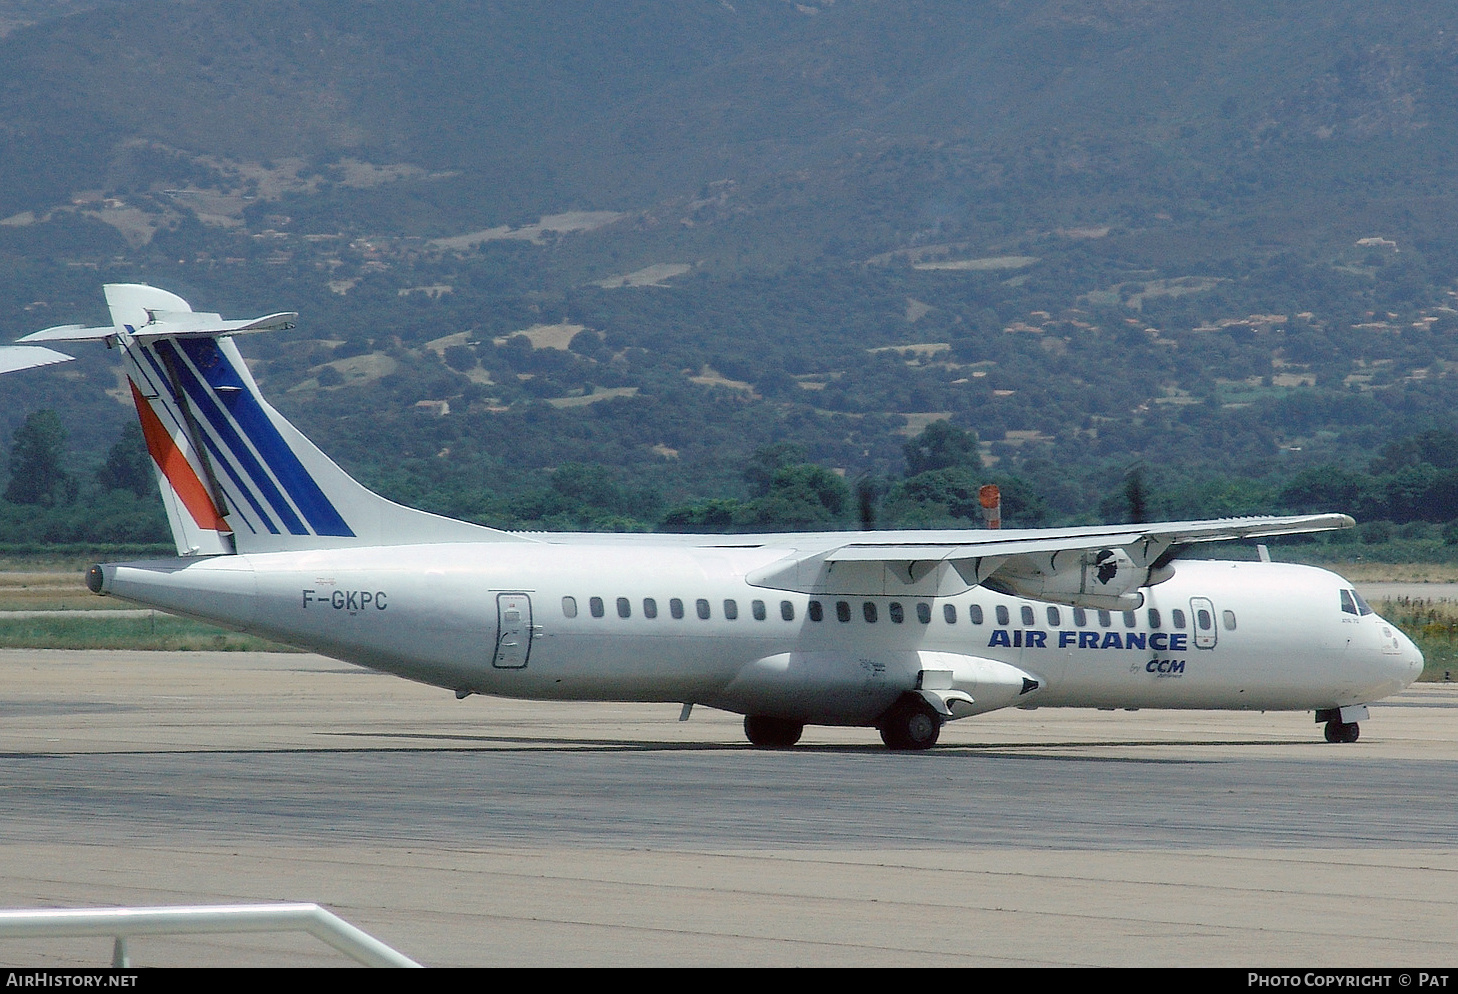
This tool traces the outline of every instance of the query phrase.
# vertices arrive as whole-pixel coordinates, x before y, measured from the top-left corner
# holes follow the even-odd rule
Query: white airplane
[[[1337,514],[1047,529],[848,532],[715,536],[510,533],[399,506],[360,486],[263,399],[232,337],[295,326],[292,312],[241,322],[193,311],[184,299],[148,285],[106,285],[112,326],[47,328],[0,358],[0,372],[66,360],[45,345],[99,340],[120,351],[177,546],[177,559],[93,565],[86,577],[90,589],[455,691],[528,699],[674,702],[686,721],[695,703],[744,714],[746,736],[755,746],[791,747],[808,724],[875,727],[892,750],[934,746],[944,722],[1007,707],[1159,708],[1314,711],[1329,741],[1355,742],[1369,703],[1406,688],[1422,671],[1422,655],[1404,635],[1372,611],[1347,581],[1327,570],[1266,562],[1171,561],[1176,550],[1197,543],[1350,527],[1353,519]]]

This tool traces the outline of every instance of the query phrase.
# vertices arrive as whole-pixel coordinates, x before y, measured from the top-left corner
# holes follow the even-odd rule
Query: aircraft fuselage
[[[754,585],[746,578],[787,554],[785,549],[524,543],[366,548],[230,556],[102,566],[104,592],[456,691],[524,698],[694,703],[808,723],[868,725],[945,660],[992,661],[1034,679],[1033,692],[982,687],[973,712],[1004,706],[1312,710],[1356,705],[1395,693],[1416,678],[1423,663],[1415,647],[1380,616],[1343,610],[1344,579],[1326,570],[1280,563],[1181,561],[1172,579],[1144,590],[1144,605],[1131,613],[1084,610],[996,593],[983,587],[913,596],[884,589],[790,591]]]

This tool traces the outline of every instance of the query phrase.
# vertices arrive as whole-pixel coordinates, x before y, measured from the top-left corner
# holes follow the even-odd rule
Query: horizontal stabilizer
[[[295,327],[298,315],[294,312],[283,312],[253,319],[225,320],[218,313],[203,313],[164,311],[147,311],[152,320],[140,326],[112,327],[86,327],[79,325],[56,326],[21,338],[19,342],[72,342],[104,340],[124,330],[137,338],[169,338],[208,337],[285,330]]]
[[[63,362],[71,361],[73,357],[47,348],[36,346],[0,346],[0,374],[14,372]]]
[[[51,327],[23,337],[17,340],[23,343],[46,342],[71,342],[100,341],[117,333],[117,329],[113,327],[87,327],[77,324]]]
[[[136,337],[203,337],[252,333],[290,329],[296,326],[298,318],[297,312],[281,312],[254,319],[224,320],[220,314],[153,310],[147,312],[152,319],[147,324],[130,329]]]

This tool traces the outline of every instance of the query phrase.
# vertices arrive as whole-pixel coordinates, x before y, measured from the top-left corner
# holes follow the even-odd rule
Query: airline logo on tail
[[[127,351],[134,370],[163,403],[177,426],[198,435],[214,480],[223,491],[242,525],[250,530],[279,534],[353,537],[353,531],[286,442],[257,397],[253,380],[239,371],[242,362],[231,342],[206,337],[159,338],[144,344],[135,341]],[[190,502],[183,501],[200,525],[207,527]],[[182,497],[184,493],[169,474],[168,480]]]

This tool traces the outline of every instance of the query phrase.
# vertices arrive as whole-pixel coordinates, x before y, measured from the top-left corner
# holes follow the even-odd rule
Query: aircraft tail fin
[[[112,284],[104,287],[114,326],[107,328],[60,327],[27,336],[21,342],[102,340],[121,347],[133,398],[180,556],[252,553],[360,546],[525,540],[519,536],[398,505],[364,488],[324,454],[263,398],[231,335],[291,328],[298,316],[286,312],[248,321],[223,320],[218,314],[195,313],[184,299],[158,288],[136,284]]]

